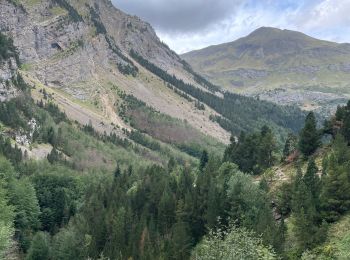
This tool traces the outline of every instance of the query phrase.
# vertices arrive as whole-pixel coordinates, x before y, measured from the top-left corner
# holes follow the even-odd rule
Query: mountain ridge
[[[230,91],[252,96],[256,96],[280,104],[286,104],[286,91],[290,94],[291,98],[287,103],[296,104],[305,109],[313,109],[324,114],[331,114],[337,105],[342,103],[349,97],[349,92],[339,94],[335,93],[339,89],[346,89],[349,85],[348,81],[350,65],[349,61],[350,55],[350,44],[344,43],[335,43],[314,38],[299,32],[268,27],[261,27],[250,34],[235,41],[209,47],[181,55],[194,69],[205,75],[208,79]],[[321,108],[325,103],[328,108]]]
[[[22,63],[20,70],[24,78],[33,88],[33,95],[39,103],[44,93],[48,93],[52,100],[67,114],[70,119],[78,121],[82,125],[90,125],[102,134],[114,132],[124,138],[128,138],[128,132],[141,131],[172,145],[176,145],[189,153],[198,155],[199,144],[215,147],[213,139],[222,144],[228,143],[231,134],[237,135],[242,131],[254,131],[269,123],[281,139],[290,131],[295,132],[301,127],[304,114],[294,107],[280,107],[270,103],[227,93],[198,74],[187,63],[160,41],[152,27],[135,16],[130,16],[117,9],[107,0],[100,1],[90,0],[75,1],[71,0],[50,0],[16,1],[16,4],[9,0],[0,2],[0,29],[12,38],[19,51],[19,56]],[[169,132],[164,135],[157,135],[159,128]],[[256,120],[254,111],[261,111],[260,119]],[[250,108],[245,110],[241,104]]]

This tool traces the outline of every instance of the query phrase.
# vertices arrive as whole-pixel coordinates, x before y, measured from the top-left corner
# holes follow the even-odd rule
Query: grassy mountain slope
[[[255,96],[281,104],[297,104],[307,110],[315,109],[327,114],[338,104],[344,102],[345,98],[349,96],[349,69],[350,45],[319,40],[298,32],[273,28],[262,27],[249,35],[233,42],[210,47],[185,54],[181,56],[192,65],[194,69],[202,73],[215,83],[222,86],[231,91]]]

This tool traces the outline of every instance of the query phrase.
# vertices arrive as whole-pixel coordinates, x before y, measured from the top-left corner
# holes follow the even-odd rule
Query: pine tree
[[[330,222],[338,220],[340,216],[350,209],[350,192],[349,194],[350,186],[350,167],[349,163],[350,159],[350,152],[344,137],[338,134],[334,142],[332,152],[325,160],[325,175],[322,180],[323,183],[322,188],[321,202],[322,206],[322,214],[325,219]]]
[[[200,161],[200,165],[199,167],[200,171],[204,171],[203,170],[208,162],[209,158],[208,157],[208,152],[205,150],[203,150]]]
[[[316,211],[311,192],[305,184],[303,178],[301,178],[299,173],[296,179],[295,189],[293,193],[293,197],[292,210],[294,222],[294,232],[298,240],[300,250],[311,248],[314,244],[314,235],[317,231],[317,227],[315,223]]]
[[[163,193],[159,203],[158,210],[158,216],[159,228],[161,232],[166,233],[167,233],[174,222],[175,220],[175,202],[173,196],[173,195],[169,189],[170,188],[166,188]]]
[[[304,128],[302,130],[300,134],[299,148],[301,152],[304,156],[308,156],[312,154],[317,150],[321,143],[320,136],[319,132],[317,131],[316,124],[316,119],[313,112],[310,112],[307,116],[305,122]]]
[[[118,164],[114,172],[114,178],[117,179],[121,174],[121,170],[119,166],[119,164]]]
[[[304,181],[306,185],[310,190],[312,194],[313,198],[317,200],[320,194],[320,179],[317,174],[318,172],[318,168],[313,157],[309,161],[306,172],[304,176]]]
[[[259,149],[258,154],[258,161],[259,167],[263,170],[273,166],[275,160],[274,153],[276,151],[277,147],[274,135],[270,128],[266,127],[268,126],[263,126],[261,130],[260,139],[260,144],[258,148]]]
[[[350,101],[348,101],[347,105],[344,109],[343,115],[343,124],[341,129],[341,133],[344,137],[348,144],[350,144]]]
[[[178,202],[176,213],[176,218],[177,220],[173,228],[171,243],[172,244],[171,249],[171,258],[174,259],[178,260],[187,259],[190,253],[190,251],[192,244],[192,239],[190,233],[190,228],[188,224],[185,220],[186,218],[186,214],[184,211],[184,203],[181,201]]]

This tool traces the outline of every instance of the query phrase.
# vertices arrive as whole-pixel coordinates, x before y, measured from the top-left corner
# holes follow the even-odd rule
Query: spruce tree
[[[318,170],[317,166],[313,157],[309,161],[306,172],[304,176],[304,180],[305,184],[311,192],[312,195],[315,202],[316,203],[320,194],[320,178],[317,176]]]
[[[310,112],[307,116],[305,122],[304,128],[302,130],[300,134],[299,148],[301,152],[304,156],[309,156],[315,152],[319,147],[321,143],[320,136],[316,126],[316,120],[315,116],[313,112]]]
[[[203,150],[200,161],[200,167],[199,165],[200,171],[203,171],[204,168],[208,162],[209,158],[208,157],[208,152],[205,150]]]
[[[350,101],[349,101],[344,109],[343,116],[343,124],[341,129],[341,133],[344,137],[348,145],[349,143],[350,145]]]
[[[276,151],[277,147],[274,135],[271,129],[266,126],[263,126],[261,130],[258,155],[258,163],[260,169],[261,167],[261,170],[264,170],[272,166],[273,166],[275,160],[274,153]]]
[[[314,245],[314,235],[317,231],[317,227],[315,222],[316,214],[316,209],[313,201],[311,192],[305,184],[303,178],[300,178],[300,172],[296,178],[295,189],[293,195],[292,211],[293,215],[294,225],[294,231],[295,235],[298,239],[299,249],[302,250],[310,248]]]
[[[350,159],[350,152],[344,137],[338,134],[334,142],[332,152],[325,160],[325,175],[322,179],[322,191],[321,195],[322,211],[322,215],[328,222],[332,222],[338,220],[340,216],[350,209],[350,192],[349,194],[350,186],[350,167],[349,163]]]

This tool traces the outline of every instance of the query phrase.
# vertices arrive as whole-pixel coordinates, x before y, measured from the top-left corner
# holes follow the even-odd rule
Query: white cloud
[[[350,42],[350,0],[147,0],[114,0],[114,2],[128,12],[138,15],[147,20],[154,26],[160,38],[178,53],[183,53],[188,51],[235,40],[248,34],[261,26],[275,27],[285,29],[297,30],[318,38],[341,42]]]

